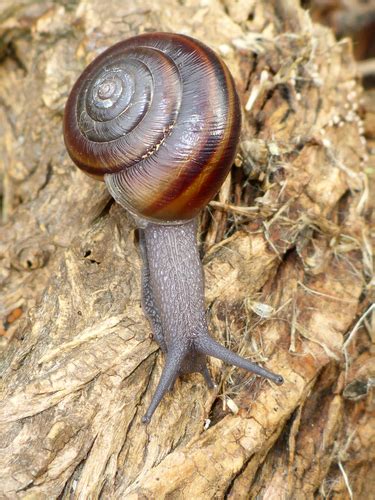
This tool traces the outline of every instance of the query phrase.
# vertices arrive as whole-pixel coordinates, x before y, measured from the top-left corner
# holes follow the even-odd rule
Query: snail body
[[[87,67],[74,85],[67,102],[64,117],[64,138],[69,155],[76,165],[88,174],[104,181],[114,199],[130,212],[139,228],[142,263],[142,302],[144,311],[151,324],[155,339],[165,354],[166,362],[157,388],[143,421],[148,422],[163,396],[181,373],[201,372],[209,386],[213,386],[206,364],[206,355],[213,356],[282,384],[281,377],[232,353],[209,336],[204,305],[204,278],[196,242],[196,215],[216,194],[232,165],[240,135],[241,113],[239,100],[231,74],[221,59],[210,49],[198,41],[186,36],[168,33],[150,33],[125,40],[106,50]]]

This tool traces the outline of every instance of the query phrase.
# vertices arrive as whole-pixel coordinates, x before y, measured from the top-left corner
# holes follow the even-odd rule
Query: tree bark
[[[368,192],[365,174],[366,151],[360,105],[361,91],[350,40],[336,41],[330,30],[314,23],[295,0],[205,0],[69,1],[3,0],[0,7],[0,138],[3,207],[0,249],[2,379],[0,409],[0,498],[268,498],[367,498],[374,489],[375,418],[372,385],[375,375],[370,293],[372,260],[368,221]],[[65,100],[80,71],[102,50],[128,36],[151,30],[183,32],[202,40],[223,56],[235,78],[244,108],[244,125],[238,159],[216,200],[202,213],[200,228],[206,283],[206,301],[212,335],[236,351],[284,376],[285,385],[278,387],[211,358],[209,367],[218,387],[210,392],[199,374],[182,378],[161,404],[148,427],[140,423],[159,379],[164,362],[140,306],[140,264],[135,231],[124,210],[111,200],[103,185],[79,173],[67,156],[62,139],[61,123]]]

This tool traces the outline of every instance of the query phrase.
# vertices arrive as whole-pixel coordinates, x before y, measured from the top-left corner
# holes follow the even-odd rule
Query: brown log
[[[1,383],[0,400],[0,498],[131,498],[266,499],[369,498],[374,490],[375,424],[373,381],[375,376],[373,318],[370,290],[372,266],[368,184],[365,175],[367,158],[361,102],[362,92],[349,39],[337,42],[329,29],[314,23],[295,0],[132,0],[75,0],[71,2],[3,0],[0,6],[0,160],[3,199],[0,250]],[[112,202],[103,185],[86,177],[73,166],[63,146],[61,125],[65,99],[78,74],[99,52],[125,37],[152,30],[181,32],[199,38],[222,55],[232,71],[244,106],[244,127],[239,154],[230,179],[216,200],[202,214],[200,228],[206,283],[206,301],[212,335],[236,351],[284,376],[285,385],[278,387],[211,358],[209,367],[218,387],[210,392],[199,374],[180,378],[146,427],[140,422],[160,376],[163,360],[140,306],[140,264],[135,230],[123,209]]]

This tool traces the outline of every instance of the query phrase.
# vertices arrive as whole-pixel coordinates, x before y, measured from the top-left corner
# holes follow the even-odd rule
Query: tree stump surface
[[[374,488],[375,413],[371,382],[375,376],[369,288],[372,268],[368,220],[368,188],[364,172],[366,158],[360,85],[349,39],[337,42],[329,29],[314,23],[295,0],[131,0],[73,0],[69,1],[3,0],[0,6],[0,147],[3,205],[0,247],[1,384],[0,415],[0,499],[82,498],[230,498],[370,498]],[[197,37],[222,55],[233,74],[244,106],[242,139],[236,163],[218,196],[201,215],[200,231],[206,283],[206,302],[212,336],[241,354],[283,375],[286,384],[279,387],[211,358],[208,364],[218,387],[210,392],[199,373],[179,379],[146,427],[140,422],[157,384],[164,361],[140,305],[140,264],[136,233],[124,210],[111,200],[103,185],[78,172],[65,151],[62,135],[62,115],[69,90],[84,67],[103,50],[121,39],[147,31],[174,31]]]

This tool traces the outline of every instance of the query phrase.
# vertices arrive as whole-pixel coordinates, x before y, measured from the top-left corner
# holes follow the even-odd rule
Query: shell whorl
[[[92,176],[104,179],[113,197],[121,204],[136,214],[148,219],[172,221],[192,219],[213,198],[224,180],[233,162],[240,134],[241,114],[239,100],[232,77],[222,60],[210,49],[198,41],[183,35],[167,33],[152,33],[134,37],[112,46],[96,58],[83,72],[72,89],[66,105],[64,119],[64,139],[70,156],[77,166]]]

